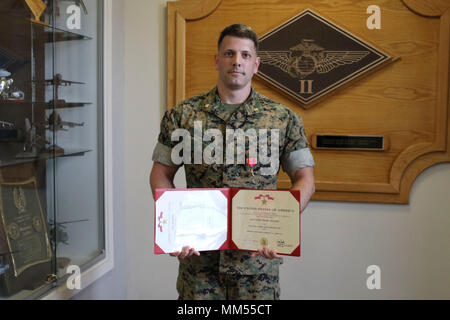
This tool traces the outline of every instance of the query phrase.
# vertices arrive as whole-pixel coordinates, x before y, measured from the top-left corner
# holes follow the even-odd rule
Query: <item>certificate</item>
[[[238,248],[244,248],[255,251],[261,248],[265,245],[281,254],[295,254],[297,249],[300,255],[300,210],[299,191],[293,192],[289,191],[271,190],[272,191],[261,190],[237,189],[239,190],[233,190],[234,196],[232,200],[232,240]]]
[[[228,219],[228,191],[224,193],[219,189],[214,190],[200,189],[180,190],[182,189],[169,189],[161,190],[157,189],[155,192],[158,198],[155,202],[155,253],[167,253],[181,251],[182,247],[188,245],[194,248],[198,251],[211,250],[218,250],[227,239]]]
[[[249,251],[256,251],[266,245],[280,254],[300,256],[300,192],[296,190],[273,190],[221,188],[217,189],[155,189],[155,216],[154,220],[155,240],[155,253],[159,254],[180,251],[182,247],[188,245],[198,251],[231,249]]]

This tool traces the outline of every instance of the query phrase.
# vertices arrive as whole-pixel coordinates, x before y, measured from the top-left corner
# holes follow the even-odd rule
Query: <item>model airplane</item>
[[[31,82],[40,83],[44,83],[44,85],[53,85],[55,86],[54,95],[54,99],[50,100],[48,103],[49,107],[54,108],[52,107],[59,106],[64,106],[67,102],[63,99],[59,99],[59,87],[64,86],[64,87],[69,86],[73,84],[86,84],[82,82],[65,80],[63,79],[61,74],[55,74],[53,78],[52,79],[40,80],[34,80]]]
[[[23,145],[22,152],[19,153],[14,157],[19,158],[33,158],[37,157],[40,149],[44,148],[45,145],[51,143],[42,136],[36,133],[36,129],[43,126],[39,124],[32,123],[29,118],[25,118],[25,140]]]
[[[63,230],[66,228],[65,224],[87,221],[90,219],[81,219],[83,220],[78,220],[59,222],[55,223],[52,219],[49,222],[51,226],[50,231],[50,238],[52,242],[55,241],[56,243],[60,242],[66,244],[67,246],[69,237],[68,234]]]
[[[55,74],[53,78],[52,79],[40,80],[33,80],[33,82],[42,83],[43,81],[45,85],[54,85],[58,87],[59,86],[69,86],[72,84],[86,84],[82,82],[81,82],[65,80],[63,79],[61,74]]]
[[[55,111],[53,111],[50,115],[46,122],[47,126],[45,128],[54,131],[69,131],[63,127],[67,126],[71,128],[78,126],[84,126],[84,122],[80,123],[71,122],[65,121],[63,121],[60,115]]]
[[[0,120],[0,128],[13,129],[15,127],[14,124],[9,122],[3,121]]]

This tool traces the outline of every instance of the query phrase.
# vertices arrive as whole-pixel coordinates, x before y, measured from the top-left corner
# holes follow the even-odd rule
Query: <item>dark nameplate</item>
[[[335,135],[316,135],[316,148],[341,149],[353,149],[376,150],[384,150],[384,136],[357,136]]]

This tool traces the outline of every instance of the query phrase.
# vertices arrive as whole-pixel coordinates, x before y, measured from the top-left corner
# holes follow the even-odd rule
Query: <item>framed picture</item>
[[[41,282],[45,282],[47,275],[51,273],[51,262],[52,254],[47,227],[46,217],[39,198],[36,178],[33,177],[28,180],[19,182],[0,182],[0,249],[2,253],[11,253],[6,255],[4,261],[10,266],[3,275],[1,288],[8,294],[23,289],[25,285],[31,289],[36,286]]]

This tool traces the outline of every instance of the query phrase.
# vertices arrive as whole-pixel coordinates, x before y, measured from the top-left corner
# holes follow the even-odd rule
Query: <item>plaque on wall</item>
[[[307,9],[293,18],[260,37],[259,54],[261,61],[257,75],[286,94],[294,98],[306,108],[313,102],[373,69],[383,66],[392,59],[388,54],[354,35],[311,10]]]
[[[40,202],[35,177],[26,181],[10,183],[6,182],[0,182],[0,252],[6,252],[4,259],[4,265],[8,264],[9,268],[1,276],[1,285],[0,287],[2,295],[10,295],[22,289],[29,289],[31,290],[45,282],[47,274],[50,273],[52,253],[47,229],[46,218]]]

